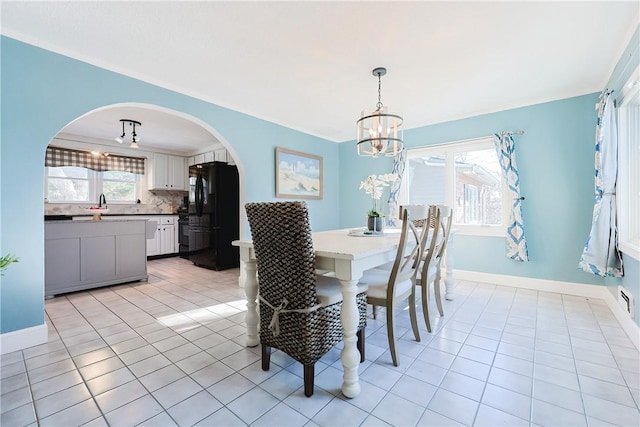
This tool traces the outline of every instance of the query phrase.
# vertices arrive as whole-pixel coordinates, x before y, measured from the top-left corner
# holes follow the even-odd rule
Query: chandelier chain
[[[382,109],[383,105],[381,101],[381,73],[379,72],[377,73],[378,77],[378,101],[376,105],[377,110],[378,110]]]

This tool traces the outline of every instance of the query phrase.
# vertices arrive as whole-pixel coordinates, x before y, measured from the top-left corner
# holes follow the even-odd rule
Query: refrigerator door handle
[[[201,217],[203,212],[204,194],[204,186],[202,176],[199,174],[196,180],[195,193],[195,201],[196,213],[198,217]]]

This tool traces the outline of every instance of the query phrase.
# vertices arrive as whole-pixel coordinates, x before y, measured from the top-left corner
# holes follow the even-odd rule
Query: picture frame
[[[276,147],[275,159],[276,167],[276,197],[281,198],[308,199],[323,199],[323,157],[278,147]]]

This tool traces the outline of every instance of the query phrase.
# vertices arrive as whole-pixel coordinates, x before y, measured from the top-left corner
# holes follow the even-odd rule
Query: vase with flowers
[[[364,181],[361,181],[359,189],[364,189],[366,194],[370,196],[372,200],[372,207],[368,212],[368,230],[375,232],[383,232],[384,228],[384,214],[378,205],[378,201],[381,199],[384,188],[389,186],[398,180],[398,175],[389,172],[388,174],[374,175],[367,176]]]

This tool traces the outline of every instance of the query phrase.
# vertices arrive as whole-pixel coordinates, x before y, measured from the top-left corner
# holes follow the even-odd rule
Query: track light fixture
[[[122,124],[122,133],[119,137],[115,138],[116,141],[122,144],[126,135],[125,128],[125,123],[129,123],[132,128],[131,137],[130,148],[138,148],[138,143],[140,139],[136,132],[136,126],[141,126],[141,122],[129,119],[119,119]]]

